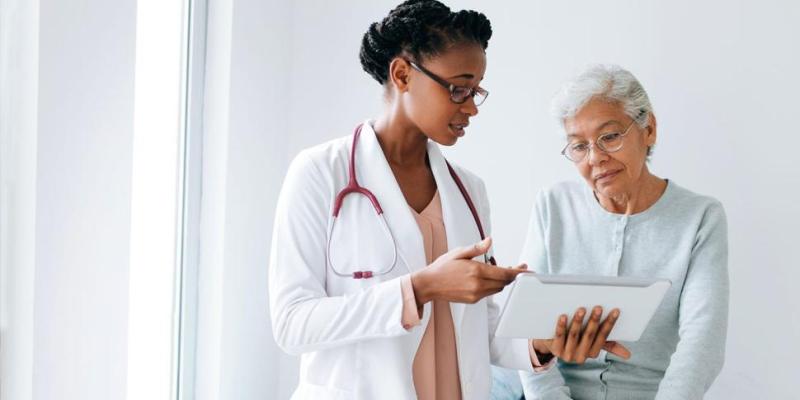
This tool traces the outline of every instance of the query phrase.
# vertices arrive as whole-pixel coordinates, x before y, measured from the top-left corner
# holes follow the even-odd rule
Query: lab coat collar
[[[395,237],[400,258],[408,267],[411,273],[426,266],[422,235],[410,208],[406,201],[381,148],[370,120],[363,124],[356,155],[356,164],[357,178],[362,186],[369,188],[380,202],[386,219]],[[450,250],[471,245],[481,240],[476,224],[464,198],[450,174],[439,146],[434,141],[428,141],[427,148],[430,165],[440,196],[448,246]],[[451,303],[451,309],[455,330],[459,332],[465,305],[461,303]],[[476,193],[470,193],[474,202]]]
[[[426,266],[422,235],[410,208],[393,174],[375,134],[371,120],[363,123],[359,142],[356,151],[356,174],[360,185],[369,189],[379,201],[388,225],[394,237],[400,259],[408,268],[410,272],[414,272]]]
[[[439,145],[432,141],[428,141],[428,154],[432,172],[436,181],[442,205],[442,210],[447,239],[448,249],[452,250],[457,248],[470,246],[480,241],[480,236],[477,226],[467,203],[449,171],[444,157],[441,152]],[[466,305],[462,303],[450,303],[452,317],[457,336],[459,333],[462,319]],[[474,193],[469,193],[473,202],[477,201]],[[466,184],[463,176],[462,180]]]

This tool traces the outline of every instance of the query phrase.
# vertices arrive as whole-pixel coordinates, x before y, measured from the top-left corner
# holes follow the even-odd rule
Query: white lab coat
[[[292,162],[280,193],[275,220],[268,277],[273,334],[278,344],[287,353],[301,355],[299,384],[292,399],[415,399],[411,365],[431,314],[431,303],[425,304],[422,324],[407,331],[401,324],[402,301],[400,278],[426,266],[422,235],[387,162],[369,121],[364,124],[356,152],[356,170],[359,183],[374,193],[381,205],[398,249],[397,265],[389,273],[368,279],[345,278],[332,273],[326,261],[326,240],[335,196],[347,183],[352,134],[303,151]],[[488,399],[491,387],[490,363],[509,368],[532,371],[527,340],[493,338],[500,310],[490,297],[471,305],[450,303],[456,338],[460,379],[464,399]],[[337,269],[364,264],[361,253],[392,244],[380,228],[371,205],[358,195],[350,195],[341,212],[339,225],[348,218],[348,227],[335,243]],[[428,152],[431,168],[438,187],[449,249],[472,245],[480,240],[477,227],[465,201],[450,175],[438,146],[429,141]],[[488,236],[490,226],[488,200],[483,182],[476,176],[454,165],[475,204]]]

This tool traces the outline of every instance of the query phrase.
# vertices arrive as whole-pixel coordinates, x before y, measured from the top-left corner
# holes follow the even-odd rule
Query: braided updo
[[[408,0],[396,7],[382,21],[373,23],[363,37],[360,52],[361,67],[382,85],[388,80],[389,67],[392,60],[402,54],[406,54],[416,61],[439,54],[454,45],[466,42],[478,44],[485,50],[492,33],[490,22],[484,14],[470,10],[463,10],[455,12],[437,0]]]

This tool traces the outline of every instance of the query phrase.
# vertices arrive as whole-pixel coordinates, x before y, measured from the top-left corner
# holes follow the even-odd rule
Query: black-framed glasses
[[[621,150],[624,144],[624,138],[636,121],[635,118],[622,133],[618,132],[612,132],[601,135],[596,139],[594,143],[586,142],[569,143],[562,149],[561,154],[574,163],[578,163],[584,160],[593,146],[597,146],[597,148],[606,153],[613,153]]]
[[[476,106],[480,106],[488,96],[489,92],[482,88],[478,87],[472,88],[454,85],[442,78],[424,68],[409,60],[406,60],[413,68],[421,72],[439,84],[450,92],[450,99],[453,103],[462,104],[472,97]]]

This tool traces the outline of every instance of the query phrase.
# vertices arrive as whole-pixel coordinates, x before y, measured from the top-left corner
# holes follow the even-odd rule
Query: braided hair
[[[453,45],[464,43],[474,43],[480,45],[485,51],[492,33],[490,22],[484,14],[470,10],[463,10],[455,12],[437,0],[407,0],[395,8],[382,21],[373,23],[363,37],[360,52],[361,67],[382,85],[388,80],[390,62],[397,56],[406,55],[417,61],[440,54]]]

